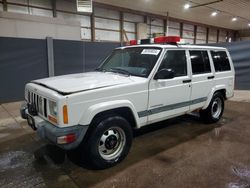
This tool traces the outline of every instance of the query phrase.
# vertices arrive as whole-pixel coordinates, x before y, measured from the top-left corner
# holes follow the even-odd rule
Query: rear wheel
[[[219,92],[215,93],[209,105],[206,110],[201,110],[200,113],[201,118],[207,123],[214,123],[220,120],[221,117],[223,113],[224,109],[224,99],[223,95]]]
[[[87,138],[82,144],[79,149],[80,154],[84,160],[85,158],[91,166],[96,169],[102,169],[111,167],[122,161],[127,155],[130,149],[132,142],[132,130],[130,125],[126,119],[120,116],[114,116],[104,117],[94,122],[91,126],[93,126],[92,130],[88,133]]]

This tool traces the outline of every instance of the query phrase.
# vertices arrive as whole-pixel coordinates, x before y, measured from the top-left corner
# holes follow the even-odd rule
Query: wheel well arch
[[[226,97],[226,89],[218,89],[220,90],[216,90],[214,93],[214,94],[217,93],[221,93],[222,94],[224,99],[228,99]]]
[[[128,107],[117,107],[119,108],[115,108],[113,109],[107,110],[100,112],[94,116],[91,122],[91,124],[96,120],[106,118],[104,117],[109,117],[113,115],[118,115],[126,119],[130,124],[132,128],[136,128],[137,127],[137,123],[133,113],[131,109]]]

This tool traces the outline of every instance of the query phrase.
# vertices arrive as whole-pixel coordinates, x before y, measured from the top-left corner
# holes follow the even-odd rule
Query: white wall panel
[[[0,2],[0,11],[3,11],[3,6]]]
[[[194,25],[188,24],[183,24],[183,30],[195,31],[194,30]]]
[[[28,7],[19,6],[13,5],[8,5],[8,12],[20,13],[25,14],[29,14]]]
[[[76,12],[77,10],[76,5],[76,1],[74,0],[75,1],[71,0],[73,1],[65,0],[57,0],[56,2],[56,6],[57,10],[63,10],[67,11]]]
[[[135,23],[128,22],[124,22],[124,27],[125,31],[135,32],[136,31],[136,27]]]
[[[207,28],[206,27],[198,26],[197,27],[197,32],[201,32],[206,33],[207,32]]]
[[[197,36],[196,37],[197,39],[206,40],[206,33],[201,33],[197,32]]]
[[[168,24],[169,27],[173,28],[180,29],[180,23],[179,22],[169,21]]]
[[[209,29],[209,41],[211,41],[216,42],[217,40],[217,30],[215,29],[211,29],[213,28]]]
[[[192,44],[194,44],[194,40],[192,39],[184,39],[185,43]]]
[[[120,29],[120,25],[119,21],[105,19],[99,18],[95,18],[95,26],[96,28],[100,28],[109,29],[118,30]]]
[[[140,15],[133,14],[129,13],[124,13],[124,20],[127,21],[138,22],[142,22],[140,23],[144,22],[144,17]]]
[[[81,28],[81,39],[86,40],[91,40],[91,29],[83,28]]]
[[[162,26],[163,28],[164,24],[164,21],[161,19],[155,18],[151,18],[151,24],[153,25]]]
[[[226,42],[227,36],[227,31],[223,30],[220,30],[219,37],[219,42]]]
[[[136,39],[136,35],[132,33],[127,33],[128,40],[132,40]],[[124,40],[127,40],[125,38],[124,36]]]
[[[196,43],[197,44],[206,44],[206,41],[204,40],[198,40],[197,38]]]
[[[102,17],[109,18],[119,19],[120,17],[120,13],[117,11],[112,10],[103,8],[96,7],[95,10],[95,15],[98,16]]]
[[[168,36],[180,36],[180,30],[178,29],[169,28],[168,31]]]
[[[90,27],[91,23],[90,25],[90,17],[88,16],[78,15],[65,13],[59,12],[57,12],[57,17],[63,19],[70,21],[79,21],[82,27]]]
[[[53,17],[53,15],[52,10],[47,10],[35,8],[30,8],[30,13],[31,15],[44,16],[49,17]]]
[[[216,41],[213,41],[209,40],[208,43],[211,44],[216,43]]]
[[[29,4],[35,6],[37,6],[47,8],[51,8],[52,10],[52,5],[51,0],[29,0]]]
[[[28,0],[7,0],[7,2],[15,3],[24,4],[28,4],[27,1]]]
[[[163,27],[161,27],[151,26],[151,31],[152,35],[154,33],[163,33],[164,32]]]
[[[120,41],[120,33],[118,32],[111,32],[111,31],[97,30],[96,28],[95,33],[95,38],[96,36],[95,40],[98,41]]]
[[[194,32],[190,31],[187,31],[183,30],[183,38],[194,38]]]

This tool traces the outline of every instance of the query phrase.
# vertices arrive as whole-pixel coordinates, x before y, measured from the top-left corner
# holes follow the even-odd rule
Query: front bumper
[[[78,125],[69,127],[61,128],[56,126],[45,120],[44,120],[38,116],[31,116],[28,111],[27,106],[25,103],[21,106],[20,113],[23,119],[27,119],[27,121],[30,121],[28,117],[32,117],[33,123],[29,122],[28,123],[31,127],[32,129],[36,130],[39,137],[48,141],[58,146],[63,149],[67,150],[71,150],[72,149],[77,148],[82,141],[87,131],[88,127],[89,126],[83,125]],[[67,144],[58,144],[57,142],[57,138],[62,136],[71,135],[69,134],[74,134],[76,138],[74,142]]]

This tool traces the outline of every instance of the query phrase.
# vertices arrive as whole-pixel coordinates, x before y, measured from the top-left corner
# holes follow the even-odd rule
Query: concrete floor
[[[99,171],[89,170],[78,165],[77,160],[72,153],[67,154],[41,141],[26,123],[19,117],[19,102],[0,105],[0,187],[94,187],[163,187],[214,187],[245,188],[250,187],[250,102],[250,92],[236,92],[235,99],[226,102],[226,107],[224,115],[222,119],[219,123],[211,125],[202,124],[197,117],[188,115],[155,124],[135,132],[135,137],[131,151],[126,159],[119,165],[110,169]],[[34,154],[43,154],[43,158],[39,160],[35,159]],[[246,102],[239,102],[242,100]]]

